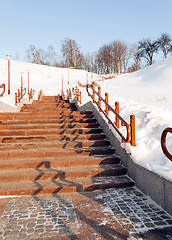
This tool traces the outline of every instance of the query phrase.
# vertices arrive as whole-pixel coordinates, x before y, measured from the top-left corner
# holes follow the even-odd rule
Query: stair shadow
[[[76,191],[79,192],[83,190],[83,185],[76,183],[72,181],[66,180],[65,173],[66,172],[55,169],[51,168],[51,164],[50,161],[44,161],[39,164],[38,165],[35,169],[39,174],[33,181],[33,182],[37,187],[38,189],[31,195],[36,195],[40,193],[43,189],[43,187],[40,182],[38,182],[45,174],[50,172],[55,174],[51,180],[50,180],[53,184],[57,186],[57,187],[53,192],[52,194],[58,193],[64,187],[76,187]],[[42,169],[42,168],[40,168],[44,166],[45,168],[46,169]],[[60,182],[58,180],[59,178]]]

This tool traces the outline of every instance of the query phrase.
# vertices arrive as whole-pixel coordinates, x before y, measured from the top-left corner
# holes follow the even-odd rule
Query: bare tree
[[[158,45],[157,41],[150,42],[152,41],[150,39],[146,39],[138,42],[138,47],[140,56],[146,59],[149,65],[152,65],[153,61],[153,57],[154,53],[156,53],[158,50]]]
[[[65,39],[62,44],[62,54],[64,58],[64,61],[66,65],[66,67],[69,67],[82,68],[83,63],[83,59],[84,59],[83,55],[80,51],[80,49],[77,43],[73,40],[69,39]]]
[[[31,44],[29,49],[27,51],[27,57],[29,62],[34,63],[34,58],[36,49],[34,45],[32,44]]]
[[[49,45],[47,53],[47,56],[49,60],[50,66],[53,66],[54,64],[56,53],[54,47],[51,45]]]
[[[110,44],[112,45],[113,63],[113,71],[114,73],[118,73],[123,72],[124,66],[123,64],[125,63],[125,69],[128,61],[126,61],[127,51],[127,47],[126,43],[125,43],[121,41],[114,41]]]
[[[163,53],[165,58],[167,58],[168,53],[171,52],[172,52],[172,40],[169,34],[165,33],[160,35],[162,36],[157,40],[159,48],[161,49]]]
[[[112,55],[112,46],[110,45],[104,45],[104,46],[100,48],[96,56],[96,60],[98,67],[99,73],[111,73],[111,65],[113,60]]]

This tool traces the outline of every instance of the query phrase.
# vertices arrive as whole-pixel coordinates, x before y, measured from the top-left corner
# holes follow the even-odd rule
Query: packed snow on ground
[[[134,114],[136,118],[136,146],[134,147],[127,143],[121,143],[121,146],[126,149],[127,152],[131,153],[133,160],[137,163],[167,179],[172,181],[172,162],[166,158],[162,152],[160,142],[162,131],[167,127],[172,127],[172,96],[171,92],[172,86],[172,57],[169,58],[140,70],[134,73],[129,73],[112,76],[109,80],[107,75],[104,81],[101,76],[83,71],[85,70],[66,69],[44,66],[35,64],[11,61],[11,90],[12,94],[8,97],[7,92],[1,100],[2,101],[14,106],[14,94],[20,86],[21,79],[20,74],[23,71],[24,87],[27,87],[27,71],[30,70],[30,87],[34,88],[37,94],[41,88],[46,95],[55,95],[60,93],[62,88],[62,76],[64,83],[64,89],[67,89],[77,85],[78,82],[85,84],[88,80],[90,84],[94,79],[101,87],[103,97],[106,91],[109,93],[109,101],[112,106],[115,107],[115,101],[119,101],[120,107],[120,114],[129,124],[129,118],[131,114]],[[0,83],[5,83],[7,89],[7,60],[0,60]],[[83,104],[90,100],[84,88],[80,88],[82,92],[82,100]],[[172,137],[168,133],[167,142],[168,149],[172,151]],[[125,133],[125,127],[121,127],[121,131]],[[68,73],[69,75],[69,86],[68,83]]]

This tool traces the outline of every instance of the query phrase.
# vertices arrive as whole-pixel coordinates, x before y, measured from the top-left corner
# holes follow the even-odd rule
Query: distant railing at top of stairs
[[[167,128],[162,132],[161,139],[161,144],[162,150],[166,157],[170,159],[172,162],[172,154],[170,154],[167,148],[166,142],[166,138],[168,133],[172,133],[172,128]]]
[[[41,100],[43,94],[43,90],[40,90],[39,94],[38,95],[38,100]]]
[[[0,97],[3,97],[3,95],[5,92],[5,84],[3,82],[0,86],[1,89],[2,87],[2,93],[0,93]]]
[[[105,100],[101,95],[101,87],[97,85],[96,86],[98,86],[98,92],[95,90],[95,82],[93,82],[92,85],[88,84],[85,85],[89,97],[90,96],[92,98],[93,102],[94,103],[98,106],[100,113],[101,111],[108,120],[108,123],[112,125],[112,126],[115,130],[120,136],[122,138],[122,142],[125,143],[130,143],[132,147],[133,146],[136,146],[135,137],[135,115],[130,115],[130,122],[129,124],[120,116],[119,111],[119,102],[116,102],[115,105],[115,109],[112,108],[109,104],[109,94],[107,93],[105,93]],[[77,100],[77,101],[81,103],[81,93],[77,87],[75,88],[73,88],[72,91]],[[126,128],[126,133],[127,131],[126,137],[119,131],[120,125],[120,120],[121,122],[121,126],[125,126]],[[110,111],[115,115],[116,119],[115,124],[109,117],[109,111]],[[68,96],[69,100],[72,100],[72,96],[70,88],[68,91]],[[101,102],[103,102],[105,106],[105,110],[103,110],[101,106]],[[90,88],[92,91],[92,95],[89,91]],[[98,101],[96,101],[96,97],[97,95]]]
[[[26,93],[26,88],[22,88],[22,86],[20,90],[19,88],[17,93],[15,93],[15,106],[17,106],[17,103],[20,103]]]

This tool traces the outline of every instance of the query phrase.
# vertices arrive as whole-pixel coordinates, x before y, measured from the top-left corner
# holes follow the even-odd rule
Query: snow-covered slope
[[[120,105],[120,113],[129,123],[129,116],[133,113],[136,117],[136,147],[132,147],[128,144],[120,144],[131,154],[134,161],[150,170],[159,174],[172,181],[172,162],[166,158],[162,152],[160,142],[162,131],[167,127],[172,127],[172,56],[167,59],[165,59],[160,62],[133,73],[123,74],[111,79],[99,82],[103,93],[108,92],[110,97],[110,103],[114,106],[115,101],[119,101]],[[172,135],[169,134],[167,138],[167,145],[172,154]]]
[[[98,82],[102,88],[102,96],[105,92],[109,93],[110,102],[113,107],[115,105],[115,101],[119,101],[120,105],[120,114],[128,123],[130,114],[135,114],[136,118],[136,147],[131,147],[130,144],[121,144],[127,151],[131,153],[134,161],[152,171],[172,181],[172,162],[165,157],[161,149],[160,142],[161,134],[164,128],[168,127],[172,127],[172,96],[171,92],[172,86],[172,57],[171,57],[139,71],[134,73],[124,74],[119,75],[114,78],[107,80]],[[11,61],[11,96],[7,96],[7,91],[3,98],[0,100],[14,106],[14,94],[20,86],[20,73],[23,72],[24,83],[24,87],[27,87],[27,70],[30,69],[30,86],[38,91],[42,89],[45,94],[57,94],[61,92],[61,80],[63,75],[64,83],[64,89],[68,89],[68,69],[57,68],[21,62]],[[84,84],[87,82],[87,72],[83,70],[76,70],[70,69],[69,72],[70,87],[76,86],[77,82],[79,81]],[[5,83],[7,88],[7,60],[0,60],[0,83]],[[82,89],[83,103],[89,101],[88,96],[83,88]],[[89,82],[98,79],[97,75],[89,73],[88,78]],[[168,149],[172,151],[172,138],[169,134],[168,139]]]
[[[28,87],[28,69],[29,71],[30,87],[38,91],[41,89],[43,90],[44,94],[50,95],[54,95],[60,93],[62,89],[62,76],[63,78],[63,84],[64,90],[70,86],[76,85],[78,81],[82,81],[86,82],[87,77],[89,78],[95,78],[96,74],[89,74],[87,76],[87,72],[83,70],[79,70],[62,68],[51,67],[43,65],[34,64],[30,63],[14,61],[10,61],[11,94],[10,96],[7,94],[8,90],[7,91],[8,85],[8,64],[7,60],[0,59],[0,84],[5,82],[6,86],[6,92],[4,95],[3,99],[0,100],[14,106],[15,102],[14,101],[15,92],[17,92],[17,90],[21,85],[21,73],[23,73],[23,77],[24,87]],[[70,82],[68,86],[68,74]]]

